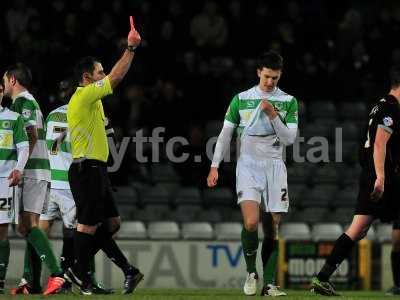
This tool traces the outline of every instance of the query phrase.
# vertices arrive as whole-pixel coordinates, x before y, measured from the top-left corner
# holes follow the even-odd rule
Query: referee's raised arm
[[[134,50],[140,43],[141,39],[133,24],[133,18],[130,17],[131,28],[127,38],[128,44],[127,49],[108,75],[106,75],[100,62],[92,57],[82,58],[75,67],[75,75],[79,85],[69,101],[67,112],[67,117],[71,148],[73,160],[68,172],[68,178],[71,190],[76,206],[77,224],[74,239],[74,248],[75,264],[65,274],[66,278],[84,295],[92,295],[93,287],[89,263],[101,248],[124,273],[123,294],[128,294],[132,292],[143,277],[142,273],[136,268],[130,264],[112,237],[120,226],[120,216],[113,195],[107,171],[107,162],[109,151],[105,126],[106,119],[102,104],[102,98],[112,93],[114,88],[120,83],[128,71],[134,56]]]
[[[134,51],[141,41],[141,38],[139,34],[136,30],[134,26],[133,16],[130,16],[130,31],[127,38],[128,44],[127,48],[120,59],[114,66],[109,74],[107,75],[109,79],[112,90],[120,83],[126,74],[129,69],[134,56]]]

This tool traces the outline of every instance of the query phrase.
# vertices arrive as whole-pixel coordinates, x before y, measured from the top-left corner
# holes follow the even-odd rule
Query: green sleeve
[[[232,100],[229,106],[224,119],[236,125],[239,125],[240,121],[239,106],[239,100],[240,102],[238,95],[235,95]]]
[[[285,123],[288,124],[293,124],[297,125],[298,123],[298,105],[297,100],[294,96],[290,102],[287,113],[285,119]]]
[[[21,116],[18,116],[18,117],[14,123],[13,134],[14,143],[18,146],[29,146],[27,134],[25,128],[23,118],[22,120]]]
[[[37,125],[36,118],[36,109],[35,104],[31,101],[21,97],[22,98],[17,98],[14,102],[11,108],[14,111],[20,114],[24,122],[25,127],[31,126],[35,126]]]

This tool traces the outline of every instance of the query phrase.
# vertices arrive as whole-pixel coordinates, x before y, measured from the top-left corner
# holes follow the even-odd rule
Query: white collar
[[[260,89],[261,88],[257,85],[256,87],[255,85],[255,89],[258,95],[260,95],[261,98],[269,97],[274,95],[279,89],[278,87],[275,87],[273,91],[269,92],[266,92]]]
[[[24,90],[26,91],[23,91],[16,95],[13,99],[13,101],[19,97],[24,96],[31,95],[28,90]]]

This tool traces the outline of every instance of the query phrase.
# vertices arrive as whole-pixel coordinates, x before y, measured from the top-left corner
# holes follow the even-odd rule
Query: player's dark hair
[[[391,88],[396,88],[400,86],[400,65],[396,65],[392,67],[390,71],[390,82]]]
[[[281,55],[274,51],[270,50],[270,51],[264,53],[259,56],[257,60],[257,69],[263,69],[264,67],[269,69],[276,70],[282,70],[283,68],[283,59]]]
[[[15,77],[19,84],[26,88],[29,88],[31,84],[32,80],[32,75],[30,69],[24,64],[20,62],[19,62],[14,65],[10,66],[6,69],[6,74],[7,78]]]
[[[93,73],[93,72],[95,68],[95,63],[100,61],[94,57],[90,56],[87,56],[80,59],[77,63],[74,68],[74,76],[75,84],[78,85],[82,82],[82,75],[85,73]]]

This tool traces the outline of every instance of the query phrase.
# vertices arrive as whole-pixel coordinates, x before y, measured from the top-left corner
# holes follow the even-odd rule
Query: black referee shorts
[[[87,159],[81,162],[73,162],[70,167],[68,176],[71,189],[76,205],[76,211],[78,223],[86,225],[95,225],[113,217],[118,217],[119,215],[113,196],[110,182],[108,176],[106,163],[100,161]]]
[[[363,169],[360,176],[359,183],[359,190],[355,212],[355,215],[371,215],[384,222],[391,222],[399,219],[400,207],[400,174],[394,173],[385,176],[385,189],[382,198],[376,202],[372,201],[370,195],[373,191],[376,178],[375,174]]]

